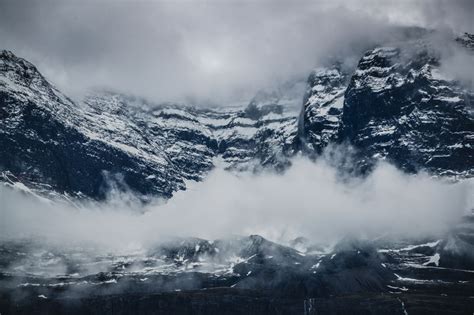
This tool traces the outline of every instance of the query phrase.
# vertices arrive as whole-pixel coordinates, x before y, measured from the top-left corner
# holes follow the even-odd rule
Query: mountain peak
[[[0,53],[0,77],[8,78],[9,83],[2,79],[4,84],[14,88],[14,85],[19,85],[25,87],[32,88],[36,90],[44,89],[46,88],[50,90],[51,86],[34,65],[28,61],[22,58],[17,56],[9,50],[2,50]]]
[[[39,75],[39,72],[35,66],[31,63],[23,58],[19,57],[12,52],[8,50],[1,50],[0,53],[0,60],[3,60],[2,64],[6,64],[7,63],[11,65],[17,65],[18,67],[22,67],[22,69],[26,70],[30,70],[38,73]]]
[[[11,51],[7,50],[0,50],[0,58],[5,59],[9,59],[16,58],[16,57]]]

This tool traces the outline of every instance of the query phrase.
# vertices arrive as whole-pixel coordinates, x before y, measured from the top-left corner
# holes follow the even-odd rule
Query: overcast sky
[[[474,0],[364,1],[139,1],[38,1],[0,0],[0,48],[12,50],[16,54],[31,61],[52,81],[70,95],[79,97],[85,90],[93,86],[103,86],[157,100],[179,100],[185,97],[194,96],[224,103],[237,98],[244,92],[251,93],[257,89],[297,77],[305,77],[312,68],[334,55],[354,56],[370,43],[386,40],[393,35],[393,26],[411,25],[442,29],[449,32],[473,32]]]

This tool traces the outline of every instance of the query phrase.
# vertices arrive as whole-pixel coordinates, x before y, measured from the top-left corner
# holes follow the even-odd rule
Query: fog
[[[116,250],[124,251],[147,247],[170,237],[198,237],[213,239],[236,235],[258,234],[278,242],[287,242],[299,236],[304,236],[315,242],[334,242],[348,235],[357,237],[370,238],[386,235],[409,237],[432,236],[441,235],[456,223],[471,208],[472,181],[450,183],[424,175],[406,175],[390,165],[382,163],[366,179],[349,177],[342,174],[322,159],[315,163],[304,158],[297,158],[291,167],[283,175],[270,172],[255,174],[242,173],[236,174],[219,169],[214,170],[203,182],[190,182],[186,191],[179,192],[167,202],[157,200],[146,206],[130,203],[131,199],[119,194],[112,194],[113,198],[102,204],[83,204],[79,209],[60,202],[43,202],[30,195],[2,186],[0,190],[2,204],[0,208],[0,235],[3,240],[33,238],[56,242],[68,246],[74,243],[83,242]]]
[[[472,17],[474,10],[472,1],[373,1],[262,1],[80,1],[27,1],[5,0],[0,2],[0,48],[8,49],[34,63],[51,80],[69,95],[80,97],[90,87],[105,87],[159,101],[197,98],[220,104],[251,96],[257,89],[269,87],[296,78],[306,77],[312,68],[336,56],[350,62],[357,62],[361,52],[372,44],[397,39],[399,26],[418,26],[442,30],[449,33],[474,32]]]

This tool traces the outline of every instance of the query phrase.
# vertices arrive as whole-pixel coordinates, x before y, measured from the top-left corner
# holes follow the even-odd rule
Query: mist
[[[102,204],[84,203],[78,208],[59,202],[40,201],[35,197],[4,186],[0,187],[1,201],[0,224],[2,241],[31,238],[58,243],[67,247],[81,242],[120,251],[134,250],[151,246],[171,237],[200,237],[208,239],[224,238],[234,235],[258,234],[275,241],[287,243],[296,237],[303,236],[315,242],[332,243],[346,236],[371,238],[387,235],[410,237],[433,236],[441,235],[450,229],[471,207],[472,180],[452,183],[423,174],[407,175],[388,164],[382,163],[366,178],[350,177],[343,175],[322,158],[316,163],[302,157],[294,160],[293,165],[283,174],[268,172],[257,174],[244,173],[236,174],[217,168],[202,182],[189,182],[187,190],[178,192],[169,201],[157,200],[145,206],[131,203],[127,196],[112,193],[108,201]]]
[[[257,90],[274,86],[289,80],[305,78],[312,68],[323,64],[332,58],[343,59],[349,63],[356,63],[362,52],[373,44],[397,39],[399,27],[413,26],[444,30],[451,33],[474,32],[472,20],[473,6],[471,1],[336,1],[255,1],[178,1],[137,1],[19,1],[5,0],[0,5],[0,48],[8,49],[34,63],[48,78],[69,95],[79,98],[91,87],[102,87],[141,96],[157,101],[169,101],[196,98],[221,105],[252,96]]]

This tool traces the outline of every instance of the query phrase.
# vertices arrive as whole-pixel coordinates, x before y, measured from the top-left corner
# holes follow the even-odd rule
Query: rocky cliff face
[[[390,47],[377,47],[366,52],[350,75],[343,72],[338,65],[313,71],[309,79],[309,89],[303,110],[300,131],[311,150],[320,151],[329,143],[348,143],[357,149],[364,162],[362,167],[367,168],[379,159],[386,159],[408,172],[417,172],[423,170],[435,175],[443,175],[457,177],[471,177],[474,171],[474,149],[472,145],[474,137],[474,118],[472,108],[474,92],[442,71],[438,57],[424,40],[417,40]],[[470,39],[464,37],[463,45],[469,48]]]
[[[347,89],[344,106],[343,125],[341,136],[348,139],[353,145],[365,151],[370,156],[387,159],[409,172],[415,172],[421,169],[440,175],[473,175],[473,150],[471,145],[474,138],[474,119],[470,110],[470,105],[474,99],[474,93],[463,88],[454,81],[443,74],[435,57],[431,56],[425,47],[418,47],[414,53],[401,48],[385,47],[375,49],[366,53],[359,63]]]
[[[340,64],[336,63],[335,65],[316,69],[311,73],[308,79],[308,89],[305,95],[303,109],[300,118],[299,132],[304,146],[310,151],[320,154],[327,145],[338,140],[338,132],[341,126],[341,120],[343,112],[344,99],[344,95],[347,88],[350,76],[342,69]]]

